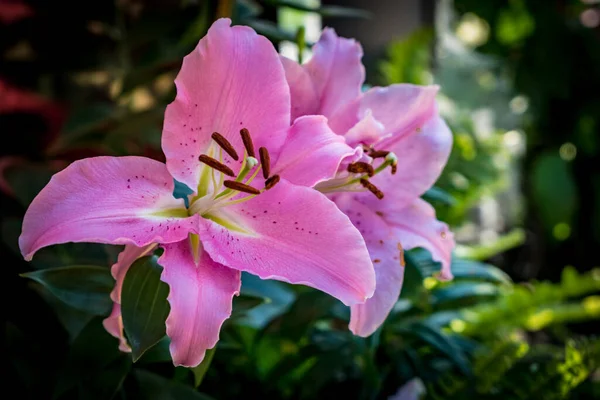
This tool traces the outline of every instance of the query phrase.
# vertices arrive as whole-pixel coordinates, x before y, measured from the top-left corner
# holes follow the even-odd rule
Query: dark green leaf
[[[510,284],[512,279],[503,271],[492,265],[474,261],[455,258],[452,263],[451,270],[456,279],[483,280],[503,284]]]
[[[45,185],[49,182],[51,177],[56,171],[50,168],[46,165],[38,164],[23,164],[8,167],[4,172],[4,176],[11,189],[13,190],[15,196],[23,206],[27,207]]]
[[[132,350],[133,361],[137,361],[143,353],[164,337],[166,332],[165,321],[170,310],[167,298],[169,291],[168,285],[160,280],[162,268],[158,265],[156,256],[147,256],[139,259],[130,267],[124,279],[121,298],[121,308],[125,332]]]
[[[457,282],[435,290],[431,292],[432,301],[437,307],[441,304],[459,302],[471,302],[474,298],[485,299],[492,299],[499,294],[499,289],[495,284],[488,283]]]
[[[247,310],[238,320],[239,323],[257,328],[262,328],[272,320],[285,312],[295,300],[295,295],[289,286],[283,283],[271,280],[263,280],[253,275],[242,273],[242,282],[241,297],[246,296],[249,301],[252,296],[256,299],[269,299],[257,306]],[[234,313],[237,308],[234,305]],[[235,302],[240,300],[233,299]]]
[[[140,359],[139,362],[148,364],[152,363],[167,362],[172,362],[172,358],[170,352],[169,345],[170,347],[170,339],[167,335],[162,338],[156,344],[147,350]]]
[[[191,369],[194,376],[194,386],[199,387],[203,380],[205,375],[209,368],[211,364],[216,350],[216,346],[211,349],[208,349],[205,354],[203,361],[197,366]]]
[[[440,188],[434,186],[422,195],[422,198],[428,202],[433,203],[438,203],[446,205],[451,206],[456,204],[456,199],[447,192]]]
[[[22,274],[21,276],[31,279],[41,284],[62,301],[80,310],[97,315],[105,315],[109,313],[112,307],[112,301],[109,295],[113,288],[115,283],[108,268],[95,266],[69,266],[57,268],[40,270]]]
[[[177,382],[166,379],[159,375],[146,371],[137,369],[134,373],[139,385],[140,396],[134,397],[147,400],[214,400],[210,396],[197,392],[192,388]]]
[[[107,333],[102,324],[102,319],[98,317],[88,323],[71,345],[64,367],[60,370],[54,396],[58,398],[78,385],[81,390],[100,386],[111,382],[107,390],[114,393],[124,378],[131,364],[129,357],[118,351],[118,341]]]

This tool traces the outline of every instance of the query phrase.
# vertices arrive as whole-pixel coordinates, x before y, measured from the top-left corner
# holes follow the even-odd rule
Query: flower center
[[[359,191],[363,191],[367,190],[374,194],[378,199],[383,199],[384,193],[372,183],[369,179],[390,167],[392,175],[397,172],[397,157],[394,153],[383,150],[377,150],[370,146],[365,146],[365,152],[369,158],[368,161],[359,161],[349,164],[346,169],[338,172],[336,177],[327,181],[317,184],[314,188],[324,193]],[[384,159],[376,168],[374,165],[379,159]]]
[[[244,148],[243,161],[237,176],[231,168],[223,163],[223,152],[227,153],[235,161],[239,161],[239,155],[230,142],[218,132],[214,132],[211,137],[218,147],[211,146],[207,154],[201,154],[198,160],[206,166],[201,174],[197,195],[191,199],[188,211],[189,215],[198,214],[205,217],[213,210],[230,205],[247,201],[275,186],[280,180],[279,175],[270,175],[270,156],[268,150],[264,147],[259,147],[259,159],[257,159],[253,142],[249,131],[244,127],[240,132]],[[251,185],[261,169],[265,180],[264,189],[258,189]],[[235,178],[229,180],[225,177]]]

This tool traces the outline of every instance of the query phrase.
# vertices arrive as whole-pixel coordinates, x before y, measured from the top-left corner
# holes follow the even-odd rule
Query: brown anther
[[[251,186],[244,184],[240,182],[229,180],[225,180],[223,183],[224,186],[230,189],[235,190],[246,193],[251,194],[257,195],[260,194],[260,190],[257,189]]]
[[[244,128],[240,130],[240,132],[243,143],[247,152],[248,156],[253,157],[255,157],[255,152],[253,143],[249,132],[248,129]]]
[[[259,150],[260,161],[262,166],[263,177],[268,180],[270,173],[270,156],[268,150],[264,147],[260,147]]]
[[[380,190],[373,184],[363,177],[360,181],[361,185],[367,189],[372,193],[379,199],[383,199],[384,195],[384,193]]]
[[[239,157],[236,151],[228,140],[223,136],[217,132],[213,132],[211,136],[214,141],[232,158],[236,161],[238,161]]]
[[[265,189],[268,190],[274,187],[280,180],[280,176],[278,175],[273,175],[265,181]]]
[[[373,158],[381,158],[386,157],[389,153],[389,151],[381,150],[373,150],[369,152],[368,155]]]
[[[202,162],[210,167],[219,171],[226,175],[233,177],[235,177],[235,175],[233,171],[227,166],[223,164],[215,159],[209,156],[203,154],[199,156],[199,161]]]
[[[391,167],[391,173],[392,175],[396,174],[397,170],[397,162],[396,164],[392,164]]]
[[[374,171],[373,166],[365,162],[356,162],[349,165],[348,164],[347,170],[352,173],[367,173],[370,178],[374,175]]]

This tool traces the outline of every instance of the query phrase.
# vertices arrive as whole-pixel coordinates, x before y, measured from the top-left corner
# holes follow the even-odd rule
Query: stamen
[[[203,154],[199,156],[199,161],[204,163],[210,167],[219,171],[226,175],[233,177],[235,177],[235,175],[233,171],[227,166],[223,164],[215,159],[206,155]]]
[[[251,186],[244,184],[240,182],[229,180],[225,180],[223,184],[224,184],[224,186],[230,189],[250,194],[255,194],[257,195],[261,193],[260,190],[257,189]]]
[[[255,152],[253,143],[249,132],[248,129],[244,128],[240,130],[240,132],[243,143],[249,156],[251,157],[255,157]]]
[[[386,163],[387,162],[389,162],[391,166],[391,172],[393,176],[397,171],[397,167],[398,161],[397,157],[394,153],[390,152],[385,156]]]
[[[384,195],[384,193],[380,190],[373,184],[363,177],[360,181],[361,185],[367,189],[372,193],[379,199],[383,199]]]
[[[381,150],[373,150],[368,153],[369,156],[373,158],[380,158],[385,157],[390,153],[389,151]]]
[[[396,174],[397,170],[397,164],[392,164],[391,167],[391,173],[392,175]]]
[[[374,168],[369,164],[365,162],[359,162],[361,161],[350,164],[347,168],[347,170],[352,173],[367,173],[370,178],[374,175]]]
[[[280,180],[280,176],[278,175],[273,175],[265,181],[265,189],[268,190],[274,187]]]
[[[231,144],[226,138],[217,132],[213,132],[211,137],[228,155],[236,161],[238,161],[239,157],[233,146]]]
[[[259,149],[259,153],[263,171],[263,177],[268,180],[270,173],[270,156],[268,150],[264,147],[260,147]]]

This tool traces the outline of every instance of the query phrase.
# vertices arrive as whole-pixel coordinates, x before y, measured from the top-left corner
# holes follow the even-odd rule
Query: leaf
[[[197,366],[191,369],[194,376],[194,385],[196,388],[199,387],[203,380],[205,375],[209,368],[212,362],[217,346],[213,347],[214,348],[206,350],[205,356],[202,362]]]
[[[110,295],[115,283],[108,268],[96,266],[71,266],[34,271],[20,275],[23,277],[31,279],[41,284],[45,287],[58,298],[67,304],[80,310],[89,312],[95,315],[107,315],[110,311],[112,307],[112,301]]]
[[[148,400],[214,400],[210,396],[200,393],[189,387],[177,382],[166,379],[159,375],[143,370],[139,369],[133,372],[139,384],[140,395],[133,397]]]
[[[78,385],[80,390],[92,392],[104,385],[110,385],[104,390],[115,392],[121,384],[131,365],[129,358],[118,350],[117,340],[107,333],[102,324],[102,319],[97,317],[88,323],[73,342],[63,368],[59,372],[57,383],[54,394],[54,398],[58,398]],[[107,396],[95,398],[111,398]]]
[[[4,176],[8,184],[13,191],[17,199],[23,206],[27,207],[43,188],[50,180],[53,174],[57,171],[44,164],[38,164],[31,163],[27,164],[20,164],[9,167],[4,171]]]
[[[511,278],[502,270],[492,265],[475,261],[454,258],[452,262],[451,269],[455,279],[481,280],[493,282],[493,283],[508,284],[512,282]]]
[[[245,311],[243,315],[236,321],[241,324],[251,326],[257,328],[262,328],[275,318],[285,313],[294,301],[296,297],[294,293],[290,287],[283,283],[271,280],[263,280],[253,275],[243,273],[241,294],[238,298],[234,299],[234,305],[241,301],[250,301],[251,296],[257,299],[266,299],[263,303]],[[236,312],[236,306],[234,306],[234,312]]]
[[[476,298],[484,299],[485,298],[492,299],[499,294],[499,290],[497,286],[490,283],[457,282],[431,292],[432,303],[436,306],[438,306],[444,303],[459,302],[469,302]]]
[[[443,189],[434,186],[425,192],[421,197],[426,201],[432,203],[439,203],[445,205],[452,206],[456,204],[457,202],[455,198]]]
[[[134,362],[138,360],[144,352],[154,345],[165,336],[166,331],[165,322],[170,309],[167,299],[169,291],[168,285],[160,280],[162,269],[157,263],[157,256],[146,256],[135,261],[128,271],[124,279],[121,297],[121,308],[125,333],[132,349],[132,354]]]

